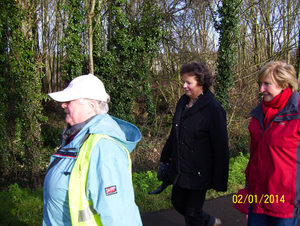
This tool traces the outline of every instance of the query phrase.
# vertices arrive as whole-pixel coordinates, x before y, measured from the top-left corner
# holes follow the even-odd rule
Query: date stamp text
[[[285,202],[284,195],[278,196],[280,195],[271,195],[265,194],[260,196],[249,194],[245,195],[233,195],[232,198],[232,202],[235,203],[245,204],[246,203],[252,204],[253,203],[274,203],[283,203]]]

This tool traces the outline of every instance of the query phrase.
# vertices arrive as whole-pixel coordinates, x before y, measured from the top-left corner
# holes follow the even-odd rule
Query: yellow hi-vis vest
[[[101,134],[91,134],[87,140],[83,144],[79,152],[75,163],[70,176],[69,183],[69,204],[70,214],[72,226],[102,226],[100,218],[96,211],[93,207],[92,203],[86,199],[86,184],[91,154],[94,147],[100,139],[108,139],[113,141],[117,143],[125,149],[128,157],[129,163],[129,169],[131,174],[131,161],[129,152],[123,145],[107,135]]]

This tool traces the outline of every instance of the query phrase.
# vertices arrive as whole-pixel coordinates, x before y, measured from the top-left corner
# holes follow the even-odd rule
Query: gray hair
[[[82,104],[86,102],[87,101],[91,101],[89,100],[95,101],[96,105],[96,114],[103,115],[107,113],[109,109],[108,104],[110,101],[110,97],[107,93],[107,101],[91,100],[93,99],[82,98],[80,99],[80,103],[82,103]]]

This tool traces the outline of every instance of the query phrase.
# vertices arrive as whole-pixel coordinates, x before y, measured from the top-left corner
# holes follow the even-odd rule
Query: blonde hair
[[[294,92],[298,90],[298,81],[296,75],[295,67],[283,61],[271,61],[263,66],[263,67],[259,72],[257,80],[259,84],[260,83],[268,76],[269,76],[271,80],[276,82],[281,88],[284,88],[291,87],[293,93]]]

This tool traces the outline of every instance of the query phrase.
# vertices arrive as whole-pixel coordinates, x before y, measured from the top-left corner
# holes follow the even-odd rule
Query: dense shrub
[[[39,187],[32,192],[28,189],[21,189],[18,184],[14,184],[9,186],[9,191],[4,191],[0,192],[0,225],[5,226],[38,226],[42,224],[43,204],[43,188]]]
[[[7,226],[28,226],[40,226],[42,221],[43,203],[43,188],[40,186],[36,189],[32,191],[26,188],[22,190],[17,184],[9,185],[9,190],[0,192],[0,225]],[[132,178],[135,194],[135,200],[141,212],[143,213],[159,211],[173,208],[171,202],[171,186],[167,187],[162,193],[155,195],[149,195],[148,192],[155,190],[163,182],[159,182],[156,177],[157,173],[150,171],[139,173],[133,173]],[[206,198],[210,199],[228,194],[235,193],[240,189],[244,187],[245,179],[244,171],[249,159],[249,154],[244,155],[240,152],[239,156],[230,159],[228,187],[228,192],[217,192],[213,190],[208,190]]]

